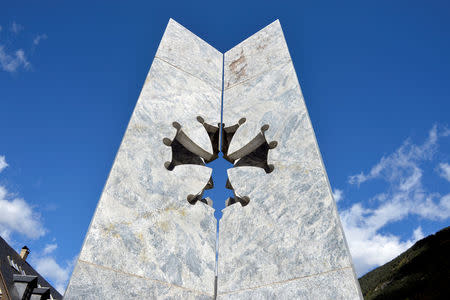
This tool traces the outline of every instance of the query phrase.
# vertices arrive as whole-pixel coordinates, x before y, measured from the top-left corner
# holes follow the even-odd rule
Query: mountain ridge
[[[450,291],[450,260],[448,257],[450,254],[450,226],[416,242],[413,246],[389,262],[367,273],[359,279],[360,286],[365,300],[404,299],[412,300],[425,299],[449,299]]]

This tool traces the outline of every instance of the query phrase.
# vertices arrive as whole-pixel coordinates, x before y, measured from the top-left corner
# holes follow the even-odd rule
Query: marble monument
[[[279,21],[274,22],[223,54],[171,19],[160,44],[124,136],[89,228],[64,298],[69,299],[363,299],[360,290],[326,173],[294,68]],[[229,169],[227,186],[235,193],[228,201],[219,224],[219,235],[211,199],[203,197],[204,191],[214,186],[211,171],[205,164],[217,159],[220,150],[233,167]]]

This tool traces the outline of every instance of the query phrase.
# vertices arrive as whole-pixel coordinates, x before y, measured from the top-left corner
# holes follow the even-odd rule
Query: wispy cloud
[[[9,193],[5,187],[0,185],[0,234],[8,243],[12,243],[11,237],[15,234],[19,234],[31,239],[37,239],[44,236],[47,231],[43,224],[40,214],[35,211],[32,206],[23,199],[15,197]],[[30,257],[29,261],[38,272],[45,278],[50,281],[59,292],[63,293],[67,284],[71,271],[72,271],[75,259],[60,264],[56,258],[55,253],[58,247],[56,241],[45,245],[43,250],[35,252]],[[0,172],[8,166],[5,156],[0,156]]]
[[[14,73],[20,70],[28,70],[32,67],[27,57],[26,53],[31,54],[35,49],[42,41],[47,39],[48,37],[45,33],[41,34],[35,35],[32,41],[31,49],[26,49],[26,51],[23,49],[18,47],[14,47],[17,37],[13,37],[18,34],[24,30],[24,26],[13,21],[9,27],[9,31],[13,33],[13,35],[8,35],[5,40],[0,45],[0,70],[2,70],[10,73]],[[0,25],[0,31],[3,29]]]
[[[1,69],[7,72],[15,72],[20,68],[28,69],[30,68],[30,64],[27,59],[25,55],[25,52],[21,49],[18,50],[11,54],[7,53],[3,46],[0,45],[0,65]]]
[[[40,219],[40,215],[23,199],[12,196],[10,196],[7,190],[4,186],[0,186],[0,235],[10,242],[11,234],[18,233],[23,235],[29,238],[36,239],[44,235],[46,231]],[[7,165],[6,160],[4,156],[0,156],[0,170],[4,169]]]
[[[41,34],[37,35],[33,40],[33,44],[36,46],[40,44],[39,43],[42,41],[40,40],[45,40],[49,37],[45,34]]]
[[[0,234],[8,240],[9,240],[12,233],[18,233],[24,235],[29,238],[36,239],[44,235],[46,231],[40,219],[40,215],[23,199],[17,198],[8,199],[8,192],[4,186],[0,186],[0,211],[2,212],[0,215]]]
[[[438,137],[437,126],[434,126],[429,133],[428,139],[420,146],[412,144],[409,140],[405,141],[401,147],[394,153],[388,156],[382,157],[380,161],[366,174],[362,172],[359,174],[353,175],[349,177],[349,184],[360,184],[372,179],[378,178],[382,178],[390,182],[400,178],[404,178],[408,181],[412,180],[421,174],[415,173],[413,177],[404,176],[412,170],[418,172],[419,170],[416,166],[416,162],[422,160],[429,160],[435,154]],[[413,182],[400,182],[405,189],[407,185]],[[446,135],[445,131],[440,135]]]
[[[420,226],[414,230],[413,233],[413,240],[415,240],[416,241],[424,238],[424,234],[423,234],[421,226]]]
[[[439,166],[439,172],[440,176],[450,182],[450,164],[446,163],[440,163]]]
[[[336,203],[340,201],[343,197],[343,191],[339,189],[334,189],[333,192],[333,197]]]
[[[1,32],[3,28],[2,27],[0,24],[0,32]]]
[[[63,264],[58,264],[56,257],[46,254],[42,254],[44,255],[38,257],[30,258],[30,262],[41,275],[52,283],[55,288],[61,293],[64,293],[72,268],[73,270],[74,261],[67,261]]]
[[[49,243],[51,244],[46,244],[43,251],[35,253],[33,256],[30,256],[30,262],[39,273],[45,278],[52,283],[52,284],[60,293],[64,293],[65,289],[67,285],[70,274],[73,268],[75,262],[75,258],[69,261],[65,261],[64,263],[58,263],[58,259],[56,258],[55,253],[58,247],[57,243]]]
[[[383,264],[391,260],[404,251],[411,247],[416,240],[414,236],[410,239],[406,241],[401,241],[400,237],[390,234],[382,234],[377,231],[386,224],[386,218],[381,217],[378,221],[375,213],[371,210],[365,208],[359,203],[354,205],[349,209],[341,212],[341,216],[344,228],[349,245],[356,271],[359,276],[364,274],[372,268]],[[391,209],[384,208],[385,214],[390,215],[395,214],[395,208],[391,206]],[[378,216],[382,213],[378,211]],[[373,223],[376,227],[372,228]],[[366,222],[365,219],[371,219]]]
[[[43,252],[44,256],[45,255],[53,253],[57,248],[59,246],[55,243],[51,244],[46,244],[44,249]]]
[[[422,165],[432,160],[437,150],[439,139],[448,135],[448,130],[438,130],[438,126],[433,126],[429,132],[427,139],[420,145],[415,144],[408,140],[403,143],[394,153],[384,157],[366,173],[362,172],[349,177],[349,183],[357,185],[375,179],[380,179],[388,183],[385,191],[377,194],[372,198],[376,200],[376,207],[368,207],[361,203],[357,203],[345,210],[341,211],[341,216],[357,272],[360,276],[371,268],[383,264],[392,259],[407,249],[416,241],[423,236],[421,228],[416,228],[409,239],[403,241],[396,235],[379,232],[388,224],[402,220],[411,215],[415,215],[432,220],[444,220],[450,218],[450,194],[442,196],[438,193],[429,193],[424,187],[422,181],[423,172]]]
[[[6,161],[5,156],[0,156],[0,174],[8,165]]]
[[[15,34],[17,34],[25,28],[23,26],[19,24],[14,21],[13,22],[10,28],[10,31],[14,33]]]

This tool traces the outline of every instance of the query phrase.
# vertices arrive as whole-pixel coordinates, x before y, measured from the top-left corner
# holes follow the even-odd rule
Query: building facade
[[[27,300],[62,299],[62,295],[47,282],[26,260],[29,253],[29,250],[25,245],[21,250],[20,254],[15,251],[4,239],[0,237],[0,300],[15,300],[20,299]]]

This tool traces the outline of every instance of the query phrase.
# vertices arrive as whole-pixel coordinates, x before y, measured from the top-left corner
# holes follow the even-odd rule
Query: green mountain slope
[[[417,242],[409,249],[388,263],[373,270],[360,278],[359,280],[365,300],[398,299],[412,300],[421,299],[450,299],[450,226]]]

